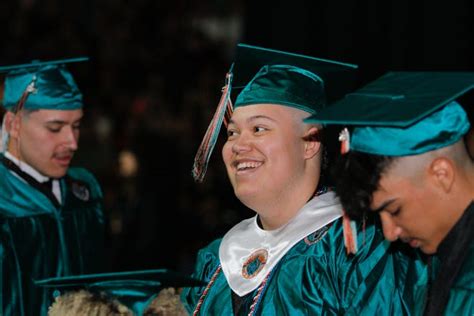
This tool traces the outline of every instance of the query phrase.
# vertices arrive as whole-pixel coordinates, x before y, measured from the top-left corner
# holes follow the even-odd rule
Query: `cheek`
[[[226,142],[223,147],[221,152],[222,158],[227,168],[232,156],[232,145],[230,142]]]

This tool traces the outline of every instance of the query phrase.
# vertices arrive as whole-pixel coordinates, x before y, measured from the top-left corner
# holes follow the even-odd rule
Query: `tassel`
[[[28,86],[27,86],[20,99],[16,105],[13,112],[16,113],[17,113],[22,110],[27,99],[29,95],[29,94],[38,92],[35,86],[36,78],[35,74],[32,78],[32,80]]]
[[[194,180],[198,182],[202,182],[206,173],[209,160],[218,138],[220,129],[223,122],[226,127],[232,114],[231,89],[232,74],[230,71],[226,76],[226,83],[222,90],[222,95],[215,113],[213,117],[202,141],[199,147],[195,157],[192,172]]]
[[[345,154],[349,152],[350,150],[350,134],[348,129],[346,128],[345,128],[340,132],[339,136],[339,140],[341,143],[341,154]]]
[[[1,140],[0,149],[0,153],[2,153],[6,152],[8,144],[9,139],[9,135],[7,131],[6,124],[6,115],[4,115],[2,123],[1,134]]]
[[[38,92],[35,86],[36,78],[35,74],[32,78],[32,80],[25,90],[21,96],[19,101],[18,102],[15,106],[12,112],[16,114],[20,112],[23,108],[26,101],[29,95],[29,94]],[[1,132],[0,154],[1,153],[3,153],[7,151],[8,144],[9,140],[9,133],[7,132],[6,125],[6,115],[4,115],[2,123]]]
[[[346,253],[349,254],[354,254],[358,251],[357,236],[357,232],[356,223],[353,221],[351,221],[347,214],[344,211],[343,220],[343,230],[344,242],[346,249]]]

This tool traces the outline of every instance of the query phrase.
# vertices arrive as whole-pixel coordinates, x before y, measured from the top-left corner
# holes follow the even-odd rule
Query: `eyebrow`
[[[53,119],[49,121],[44,122],[46,123],[44,124],[55,124],[66,125],[70,123],[64,120],[57,119]],[[82,119],[82,117],[79,118],[71,123],[71,124],[75,124],[80,122]]]
[[[276,122],[276,120],[268,116],[262,115],[254,115],[256,116],[252,116],[246,119],[246,123],[251,123],[253,121],[260,119],[264,119],[272,121],[272,122]],[[234,120],[232,119],[230,119],[229,124],[236,124]]]
[[[372,211],[377,213],[380,212],[385,209],[385,208],[396,200],[395,198],[388,200],[383,203],[377,208],[373,209]]]

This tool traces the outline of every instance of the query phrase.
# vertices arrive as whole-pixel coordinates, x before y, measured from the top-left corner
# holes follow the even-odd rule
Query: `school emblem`
[[[308,245],[312,245],[318,242],[325,236],[328,231],[329,227],[327,226],[325,226],[320,229],[316,231],[304,238],[305,243]]]
[[[250,279],[256,276],[263,268],[267,262],[268,257],[268,253],[267,250],[263,249],[259,249],[252,253],[244,263],[242,269],[242,276],[246,279]]]
[[[73,182],[72,185],[72,192],[74,195],[74,196],[83,201],[89,201],[90,197],[90,192],[87,186],[76,182]]]

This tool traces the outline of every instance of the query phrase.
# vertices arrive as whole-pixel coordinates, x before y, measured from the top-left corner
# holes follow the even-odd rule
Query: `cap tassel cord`
[[[30,93],[36,93],[37,90],[35,86],[36,78],[36,76],[33,76],[31,83],[28,85],[22,95],[15,108],[14,113],[17,113],[22,110],[27,99]]]
[[[343,230],[344,242],[346,249],[346,253],[349,254],[356,254],[358,250],[357,237],[357,230],[355,221],[351,221],[346,212],[344,212],[343,219]]]
[[[341,154],[343,154],[343,155],[349,152],[350,150],[350,134],[348,129],[346,128],[345,128],[340,132],[339,136],[339,140],[341,143]]]
[[[13,113],[16,113],[15,114],[19,112],[23,109],[25,103],[30,93],[36,93],[37,90],[35,86],[36,76],[33,76],[31,83],[29,84],[23,93],[15,107]],[[6,114],[3,118],[1,132],[1,137],[0,152],[2,153],[6,152],[8,145],[9,137],[9,133],[7,132],[6,123]]]
[[[202,182],[206,173],[209,160],[218,138],[219,132],[223,122],[227,126],[232,110],[232,103],[230,98],[231,94],[231,89],[232,73],[227,73],[226,78],[226,83],[222,90],[222,95],[217,108],[203,139],[199,147],[195,157],[192,172],[194,180],[198,182]],[[225,116],[227,111],[227,117]]]
[[[2,123],[1,134],[1,143],[0,152],[2,153],[6,152],[6,147],[7,149],[9,139],[9,135],[7,131],[6,124],[6,115],[4,115]]]

